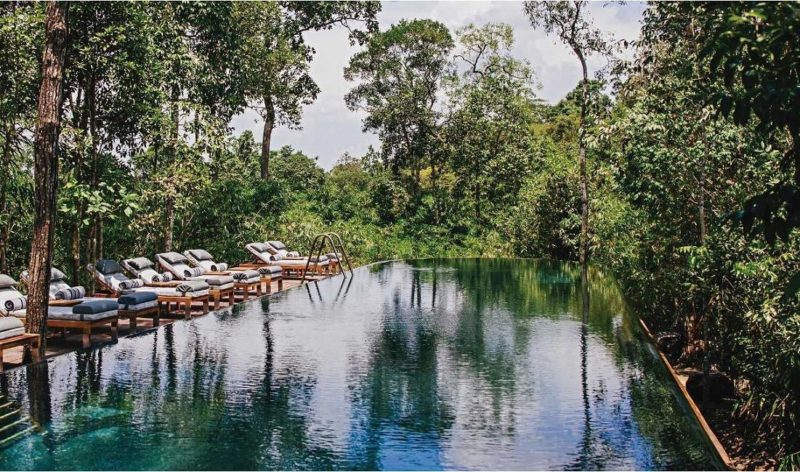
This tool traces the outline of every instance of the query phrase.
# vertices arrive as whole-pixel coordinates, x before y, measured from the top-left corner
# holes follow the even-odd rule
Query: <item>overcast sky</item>
[[[375,135],[362,132],[363,114],[352,112],[345,106],[343,97],[353,85],[343,79],[343,70],[350,58],[359,48],[350,46],[346,31],[342,27],[331,31],[313,32],[306,35],[306,40],[317,51],[311,66],[311,74],[321,90],[316,102],[305,108],[301,130],[275,129],[271,145],[275,149],[287,144],[311,156],[318,156],[319,165],[329,170],[345,151],[357,156],[363,155],[370,144],[378,145]],[[531,28],[522,8],[522,2],[405,2],[390,1],[383,2],[382,11],[378,15],[381,31],[402,19],[427,18],[440,21],[453,31],[470,23],[480,25],[490,22],[503,22],[512,26],[516,40],[513,52],[517,57],[527,59],[532,65],[541,88],[534,90],[537,96],[551,103],[555,103],[578,84],[580,73],[580,66],[572,52],[554,38]],[[638,36],[645,3],[631,2],[621,5],[598,2],[590,4],[590,12],[598,27],[619,39],[634,39]],[[251,130],[259,142],[262,131],[262,123],[255,111],[249,110],[233,119],[232,124],[237,135],[245,130]],[[606,63],[601,60],[590,61],[591,71],[601,67]]]

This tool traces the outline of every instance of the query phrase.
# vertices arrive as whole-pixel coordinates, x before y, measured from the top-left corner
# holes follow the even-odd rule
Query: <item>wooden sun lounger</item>
[[[260,283],[262,285],[262,289],[263,293],[267,294],[271,294],[271,285],[273,278],[268,275],[262,275]],[[269,264],[249,263],[243,263],[238,266],[233,268],[228,269],[232,271],[241,270],[248,270],[257,269],[260,267],[266,266]],[[278,291],[283,290],[283,275],[277,279],[278,287]]]
[[[158,302],[157,306],[137,312],[131,313],[127,310],[117,310],[121,317],[124,313],[131,320],[132,326],[136,325],[136,318],[151,315],[153,316],[153,325],[157,327],[160,323],[160,316],[164,307],[166,307],[165,313],[170,313],[170,308],[172,303],[176,303],[176,311],[181,303],[190,310],[187,316],[185,309],[183,314],[188,318],[191,317],[191,308],[193,302],[202,302],[202,314],[208,314],[208,305],[209,295],[198,297],[171,295],[167,295],[156,293]],[[119,292],[116,291],[110,286],[92,270],[92,277],[104,290],[96,293],[95,296],[103,297],[104,296],[112,297],[119,296]],[[152,287],[175,287],[181,283],[173,280],[172,282],[152,282],[145,285]]]
[[[4,372],[3,355],[4,350],[20,346],[30,346],[31,351],[34,363],[39,360],[39,352],[40,338],[39,334],[27,333],[0,340],[0,373]]]
[[[263,293],[263,276],[260,281],[252,282],[241,282],[237,280],[234,280],[233,295],[230,300],[230,304],[233,304],[235,295],[240,295],[243,301],[247,301],[252,293],[257,297],[261,297]],[[232,275],[230,274],[240,268],[234,268],[226,271],[216,272],[212,271],[206,272],[206,275]],[[269,294],[269,289],[265,292]]]
[[[159,298],[159,305],[162,301],[169,302],[165,305],[169,308],[171,302],[176,302],[180,299],[181,304],[186,304],[186,298],[196,301],[204,301],[203,315],[208,313],[209,300],[214,302],[214,310],[218,310],[221,301],[226,301],[231,306],[234,302],[234,287],[224,289],[220,289],[209,286],[208,290],[209,294],[203,297],[183,297],[157,294]],[[145,286],[156,287],[162,287],[173,288],[178,286],[184,282],[176,279],[168,282],[147,282]]]
[[[119,311],[117,311],[117,315],[97,320],[68,320],[48,317],[46,324],[48,328],[57,328],[61,330],[62,337],[66,337],[66,329],[77,329],[82,331],[82,347],[87,348],[91,346],[91,338],[92,330],[108,325],[111,331],[112,341],[118,341],[118,323]],[[79,300],[48,300],[48,306],[53,307],[69,307],[77,305],[85,300],[77,299]]]

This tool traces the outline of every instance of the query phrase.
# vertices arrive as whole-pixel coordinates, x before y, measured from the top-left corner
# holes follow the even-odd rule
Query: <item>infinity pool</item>
[[[357,269],[351,278],[334,277],[189,321],[177,322],[100,349],[59,356],[42,365],[12,370],[0,379],[3,392],[42,423],[44,432],[32,434],[0,451],[0,469],[670,469],[716,468],[710,451],[639,331],[634,317],[629,317],[614,281],[596,270],[590,274],[588,313],[584,314],[579,271],[573,265],[527,260],[452,259],[381,263]]]

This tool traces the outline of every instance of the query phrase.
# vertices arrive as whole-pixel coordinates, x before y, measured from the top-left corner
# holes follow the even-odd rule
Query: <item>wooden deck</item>
[[[56,330],[51,330],[47,340],[45,358],[53,357],[80,349],[82,344],[83,333],[79,331],[68,331],[64,337]],[[5,369],[17,367],[22,363],[23,347],[14,347],[6,350],[3,355]],[[95,331],[92,336],[93,346],[113,342],[110,329],[106,331]],[[131,332],[127,318],[119,317],[119,331],[122,338]],[[301,285],[301,280],[285,279],[283,283],[283,291]],[[141,330],[152,327],[152,320],[147,318],[139,318],[137,327]],[[178,321],[180,318],[168,318],[162,317],[160,324],[164,325]],[[279,292],[277,282],[272,282],[271,287],[273,294]],[[237,295],[237,302],[241,301],[242,297]],[[249,301],[257,299],[251,295]],[[221,309],[228,308],[224,305]]]

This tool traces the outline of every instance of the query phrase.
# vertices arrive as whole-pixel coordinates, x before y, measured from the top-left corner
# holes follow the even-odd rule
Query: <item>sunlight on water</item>
[[[337,277],[133,337],[103,349],[57,357],[46,364],[10,371],[2,380],[3,393],[19,402],[45,426],[46,433],[33,435],[0,452],[0,469],[645,469],[715,467],[695,425],[681,409],[661,367],[650,354],[612,279],[595,270],[591,275],[589,312],[583,320],[579,270],[567,264],[524,260],[455,259],[384,263],[358,269],[351,279]]]

